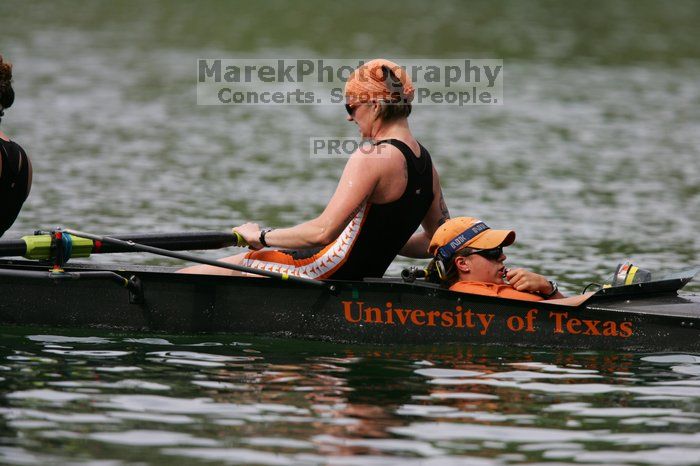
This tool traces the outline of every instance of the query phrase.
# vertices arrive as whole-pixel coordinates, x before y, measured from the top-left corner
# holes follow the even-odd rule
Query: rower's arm
[[[289,248],[311,248],[324,246],[336,239],[347,225],[364,206],[374,190],[379,180],[380,168],[372,156],[365,149],[365,153],[357,152],[351,157],[346,165],[335,192],[322,214],[318,217],[309,221],[292,227],[272,230],[266,234],[265,239],[267,244],[272,247]],[[255,229],[236,227],[236,231],[242,234],[248,243],[256,249],[262,246],[258,240],[259,231],[256,224]],[[247,224],[242,227],[246,227],[253,224]]]
[[[555,283],[550,281],[544,276],[528,270],[520,268],[507,270],[505,275],[511,286],[518,291],[525,292],[535,293],[548,299],[560,299],[566,297],[558,289]]]
[[[429,210],[421,224],[424,230],[414,233],[409,239],[399,253],[401,255],[405,257],[416,258],[431,258],[428,252],[428,248],[431,239],[437,228],[450,218],[450,214],[445,201],[437,171],[433,165],[433,188],[434,198]]]
[[[31,160],[27,154],[28,169],[27,190],[27,198],[29,195],[31,190],[33,178],[33,170],[31,162]]]
[[[589,292],[579,295],[575,295],[570,297],[556,298],[552,298],[544,301],[548,303],[564,305],[571,306],[578,306],[586,301],[596,293],[594,292]]]
[[[430,257],[427,251],[429,245],[430,239],[425,232],[421,230],[413,234],[399,252],[399,255],[411,258],[419,258],[424,259]]]

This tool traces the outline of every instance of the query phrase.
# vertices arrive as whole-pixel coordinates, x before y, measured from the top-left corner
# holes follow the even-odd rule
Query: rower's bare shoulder
[[[393,154],[400,154],[400,152],[397,148],[392,145],[386,143],[374,144],[367,143],[363,143],[354,152],[351,157],[371,157],[374,159],[379,158],[376,156],[390,156]]]
[[[361,147],[351,155],[350,160],[365,166],[385,167],[400,166],[405,165],[405,159],[400,151],[393,146],[386,144],[370,145]]]

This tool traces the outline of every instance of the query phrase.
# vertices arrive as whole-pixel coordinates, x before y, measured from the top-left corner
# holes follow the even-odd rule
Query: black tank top
[[[365,277],[381,277],[402,248],[417,229],[427,213],[433,201],[433,171],[431,157],[427,150],[420,144],[421,157],[416,157],[410,147],[403,142],[395,139],[377,141],[376,145],[388,143],[400,150],[406,160],[408,178],[405,190],[398,200],[384,204],[368,204],[365,218],[357,239],[346,261],[332,274],[331,279],[348,280],[356,280]]]
[[[0,155],[2,162],[0,177],[0,237],[13,224],[19,213],[25,200],[28,196],[29,180],[29,160],[25,152],[19,145],[12,141],[6,141],[0,138]]]

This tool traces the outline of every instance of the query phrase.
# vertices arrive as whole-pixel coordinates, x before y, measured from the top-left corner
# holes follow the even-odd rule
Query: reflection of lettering
[[[405,325],[409,323],[416,326],[441,327],[450,327],[474,329],[478,331],[480,335],[486,335],[495,317],[493,313],[476,313],[469,309],[465,310],[460,306],[456,306],[454,310],[437,311],[439,310],[426,311],[421,309],[411,309],[393,308],[392,302],[387,302],[384,309],[372,306],[365,306],[364,302],[343,301],[344,317],[349,323],[369,323],[374,324]]]
[[[605,321],[573,318],[569,318],[569,312],[555,312],[553,311],[549,313],[549,317],[554,319],[554,333],[596,336],[615,336],[623,338],[629,338],[633,333],[632,322],[626,321],[618,323],[614,321]]]

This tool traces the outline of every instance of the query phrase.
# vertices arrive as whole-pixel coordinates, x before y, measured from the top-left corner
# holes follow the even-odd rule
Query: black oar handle
[[[25,240],[19,239],[17,240],[4,240],[0,241],[0,257],[4,257],[23,256],[26,252],[26,245]]]
[[[167,233],[129,234],[114,235],[110,237],[124,241],[132,241],[139,244],[170,250],[194,250],[217,249],[239,245],[238,239],[234,234],[211,231],[211,232]],[[109,242],[103,242],[99,248],[93,248],[93,253],[106,253],[129,252],[133,251],[133,248]]]
[[[326,287],[327,284],[319,280],[302,277],[243,266],[220,261],[206,259],[194,255],[172,251],[134,242],[133,240],[124,240],[113,237],[96,235],[84,232],[69,229],[65,229],[64,232],[74,236],[102,242],[103,244],[110,244],[124,248],[129,251],[138,251],[147,252],[159,255],[231,270],[269,277],[299,283],[303,283],[308,285]]]

